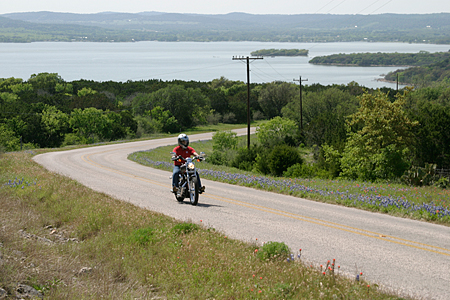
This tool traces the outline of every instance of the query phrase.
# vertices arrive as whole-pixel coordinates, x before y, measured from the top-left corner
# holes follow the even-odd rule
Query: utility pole
[[[397,72],[396,77],[396,90],[398,94],[399,86],[399,76]]]
[[[249,66],[250,62],[250,59],[254,60],[259,59],[263,59],[263,57],[248,57],[250,56],[244,57],[234,57],[233,55],[232,60],[246,60],[247,66],[247,148],[250,149],[250,70]]]
[[[303,122],[302,105],[302,81],[308,81],[308,79],[302,79],[300,75],[299,78],[300,79],[293,79],[293,81],[297,81],[299,82],[300,92],[300,129],[302,133],[303,131]]]

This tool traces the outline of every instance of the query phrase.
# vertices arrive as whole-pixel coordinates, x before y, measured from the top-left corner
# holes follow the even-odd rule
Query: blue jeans
[[[178,187],[179,179],[180,170],[180,166],[174,166],[173,171],[172,182],[172,186]],[[196,170],[196,174],[198,181],[199,187],[202,187],[200,177],[197,171]]]

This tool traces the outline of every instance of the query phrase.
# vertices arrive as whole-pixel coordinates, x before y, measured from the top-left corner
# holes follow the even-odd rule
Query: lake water
[[[396,67],[354,67],[320,66],[309,64],[309,60],[314,57],[338,53],[379,52],[391,52],[416,53],[422,50],[433,52],[449,51],[450,45],[391,43],[372,43],[364,42],[342,43],[282,43],[260,42],[153,42],[117,43],[38,42],[24,44],[0,43],[0,78],[16,77],[26,80],[33,74],[44,72],[57,73],[66,81],[82,79],[98,81],[116,81],[120,82],[153,79],[171,80],[178,79],[188,81],[209,81],[222,76],[232,80],[247,81],[245,61],[232,60],[232,56],[249,56],[250,52],[261,49],[309,49],[309,57],[266,57],[262,60],[254,60],[250,66],[251,71],[250,82],[292,81],[301,77],[308,80],[302,84],[320,83],[324,85],[335,84],[346,84],[354,80],[361,85],[374,88],[386,86],[394,88],[395,84],[376,81],[384,74],[397,69]]]

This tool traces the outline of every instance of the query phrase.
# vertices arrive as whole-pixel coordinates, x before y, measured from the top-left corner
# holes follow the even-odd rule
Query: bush
[[[228,149],[235,149],[238,143],[238,141],[237,134],[233,132],[229,131],[219,131],[215,133],[214,133],[212,137],[213,147],[213,151],[222,151]]]
[[[236,123],[236,117],[234,113],[230,112],[231,113],[226,113],[224,114],[222,119],[223,123],[229,124],[233,124]]]
[[[271,174],[278,176],[280,176],[291,166],[297,164],[301,164],[303,161],[299,153],[296,148],[286,145],[278,145],[273,148],[267,158],[267,164],[269,168]]]
[[[250,147],[250,149],[246,148],[239,148],[236,156],[233,160],[231,164],[232,167],[235,167],[239,169],[247,171],[251,171],[252,170],[255,163],[259,148],[255,147]]]
[[[262,124],[256,129],[256,135],[259,142],[263,145],[269,147],[282,144],[289,143],[296,143],[294,138],[297,134],[298,127],[295,122],[289,119],[279,117],[275,117],[269,121]]]
[[[312,178],[316,176],[316,169],[313,165],[297,163],[289,167],[288,168],[284,173],[283,171],[283,177],[294,178]]]
[[[222,121],[222,115],[219,113],[214,113],[207,116],[207,122],[210,124],[216,125]]]
[[[438,180],[438,176],[436,174],[436,164],[425,164],[425,168],[414,166],[409,170],[407,170],[401,178],[403,182],[411,186],[426,186],[434,184]]]
[[[214,151],[213,153],[208,156],[208,162],[214,165],[226,165],[227,162],[225,153],[218,151]]]
[[[256,158],[255,168],[257,172],[259,172],[263,174],[269,174],[270,172],[270,170],[268,162],[268,157],[270,153],[270,149],[265,147],[263,151],[259,151]]]
[[[444,189],[448,189],[450,186],[450,182],[449,178],[445,177],[442,177],[434,183],[434,186]]]
[[[268,242],[263,245],[263,246],[257,253],[257,257],[262,260],[276,260],[278,259],[283,260],[287,257],[288,257],[290,253],[290,249],[289,248],[285,243],[281,242]]]
[[[73,133],[67,133],[64,138],[64,142],[62,143],[62,147],[71,145],[75,145],[86,144],[86,140],[81,138],[77,135]]]
[[[4,150],[3,151],[7,152],[8,151],[16,151],[20,150],[20,137],[16,136],[15,135],[14,131],[10,130],[5,124],[0,124],[0,148]]]

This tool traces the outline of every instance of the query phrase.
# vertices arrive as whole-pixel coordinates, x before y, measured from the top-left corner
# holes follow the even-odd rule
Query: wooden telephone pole
[[[299,82],[300,92],[300,129],[302,133],[303,131],[303,125],[302,102],[302,81],[308,81],[308,79],[302,79],[301,75],[300,77],[299,75],[299,79],[293,79],[293,81],[297,81]]]
[[[244,57],[234,57],[233,55],[232,60],[246,60],[247,66],[247,146],[249,150],[250,148],[250,70],[249,66],[250,62],[250,59],[254,60],[259,59],[263,59],[263,57],[248,57],[250,56]]]

